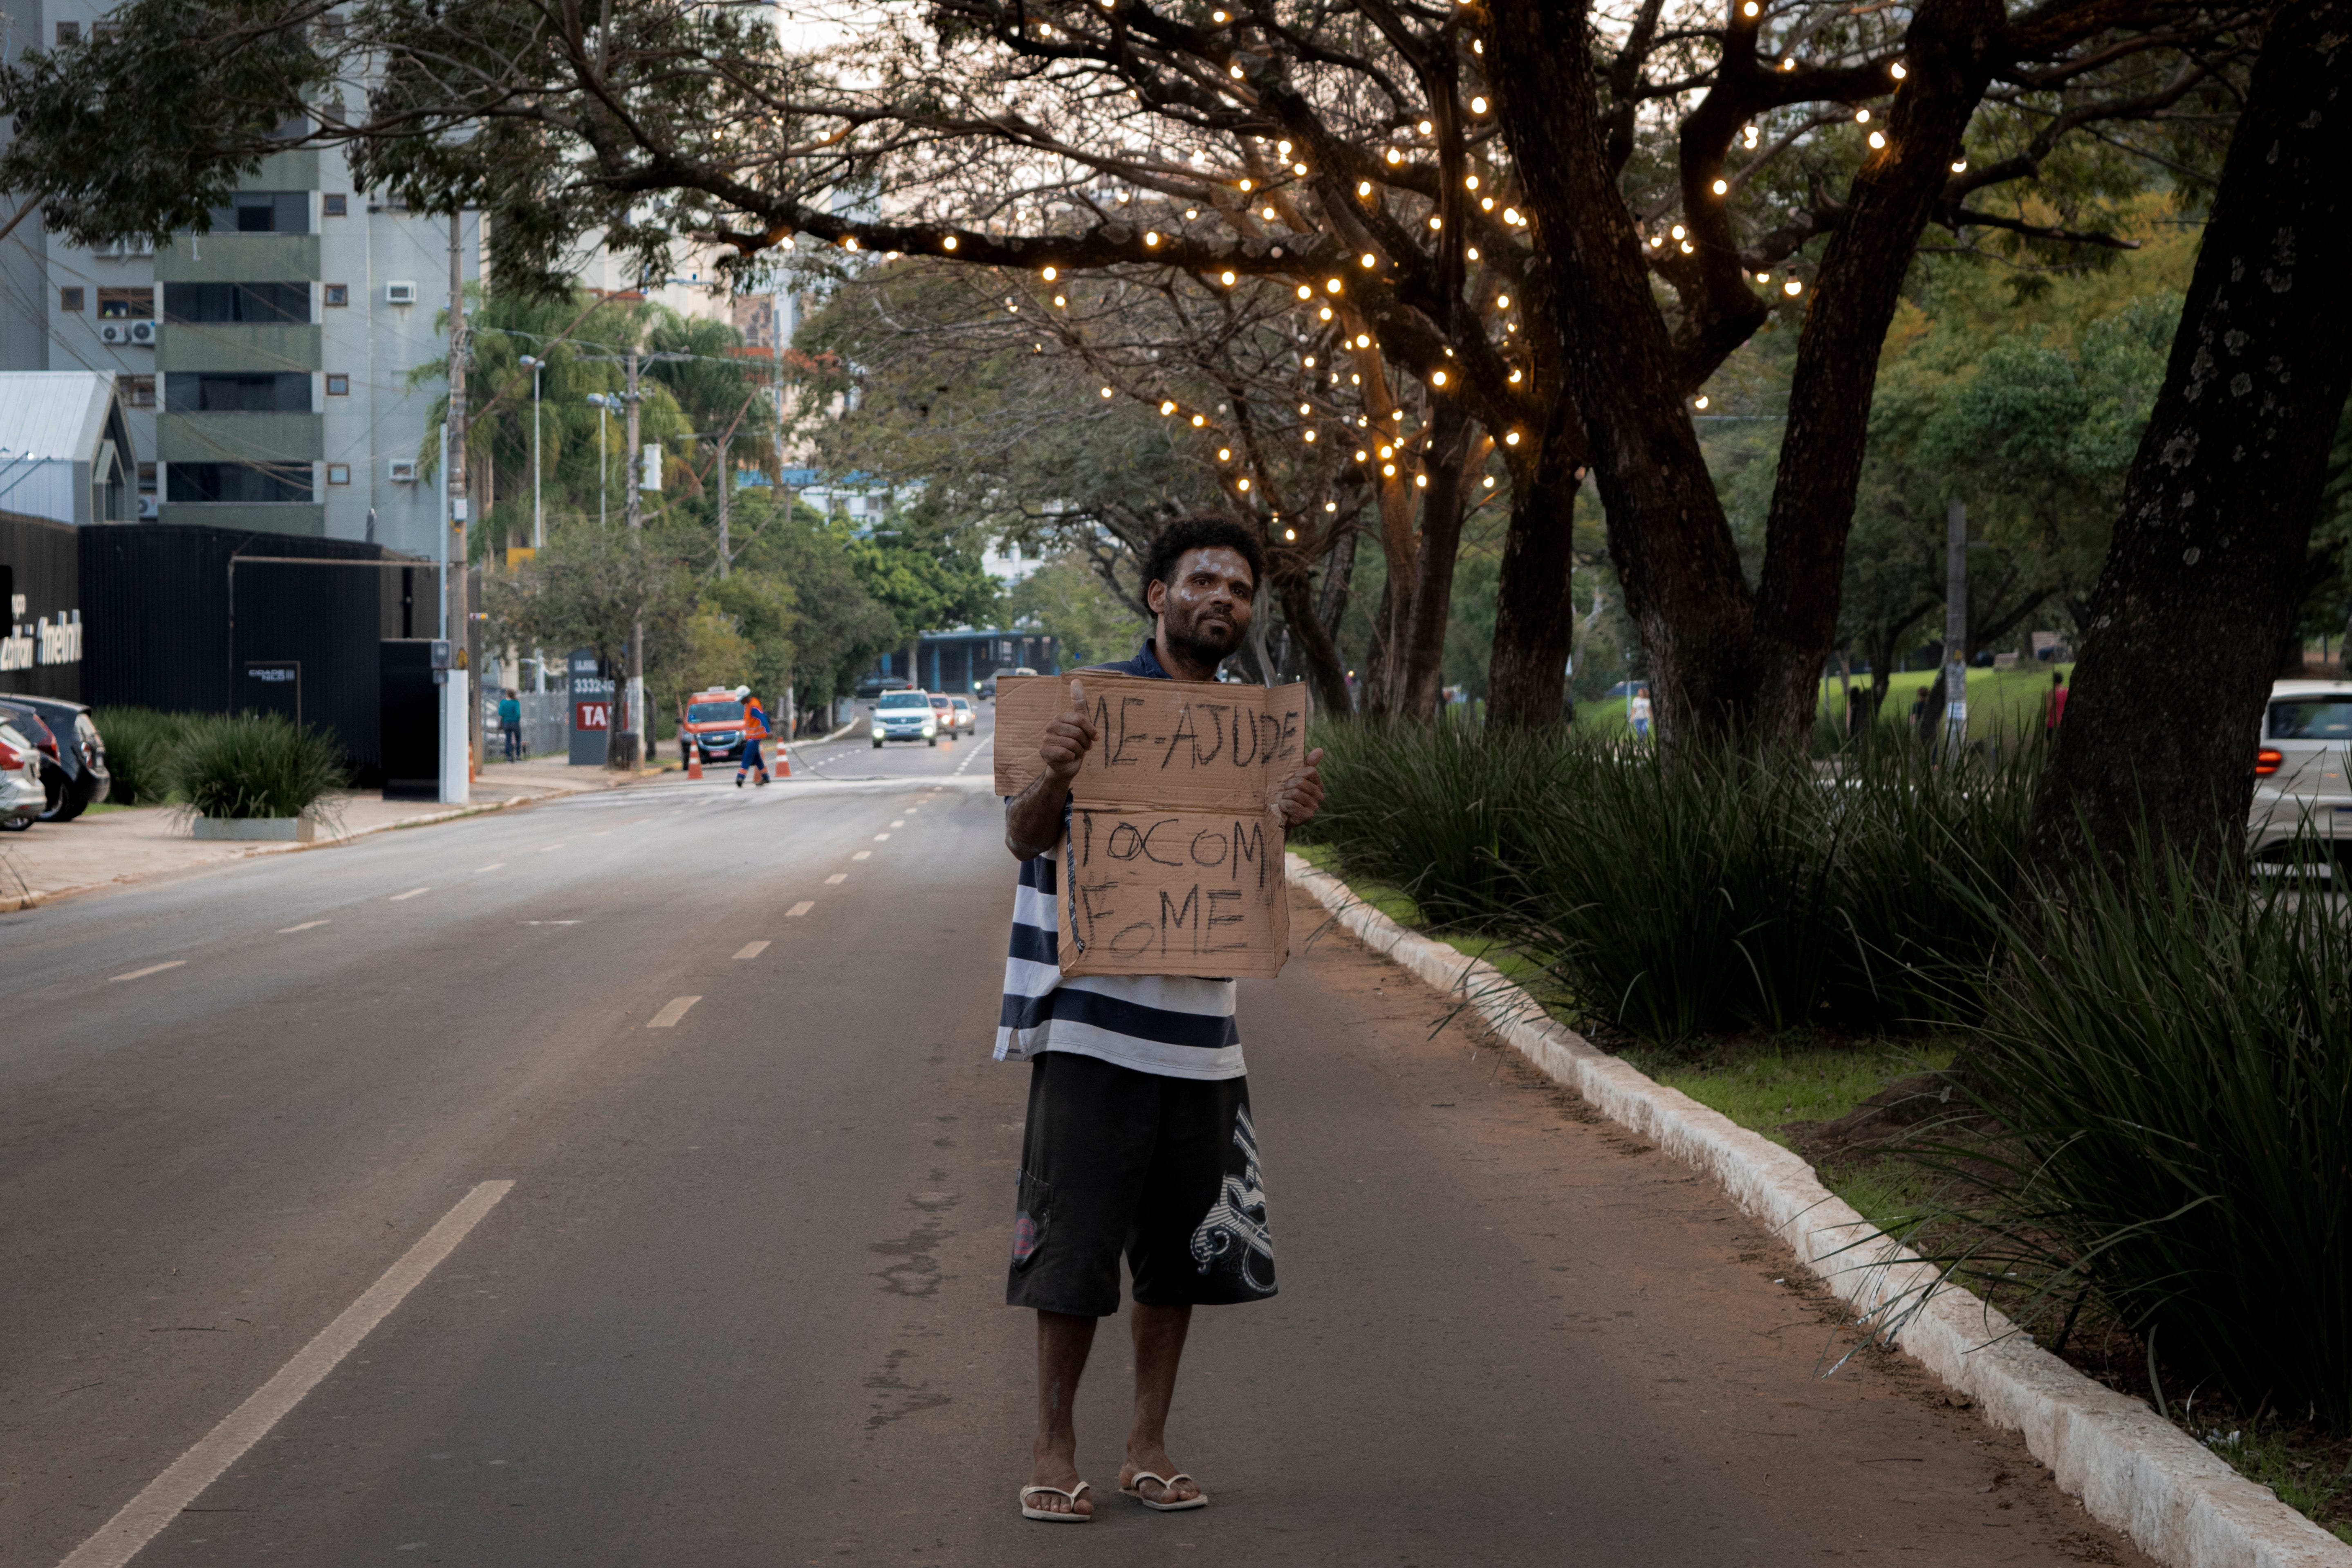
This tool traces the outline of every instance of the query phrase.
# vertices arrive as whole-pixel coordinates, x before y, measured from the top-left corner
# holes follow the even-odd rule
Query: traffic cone
[[[688,754],[688,758],[687,772],[687,777],[692,780],[700,780],[704,777],[700,748],[689,746]]]

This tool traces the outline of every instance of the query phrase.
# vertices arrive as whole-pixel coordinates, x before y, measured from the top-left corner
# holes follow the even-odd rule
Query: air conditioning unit
[[[416,464],[414,460],[393,459],[388,462],[388,479],[395,483],[415,483],[417,478]]]
[[[129,322],[130,342],[135,345],[153,346],[157,341],[158,330],[155,321],[143,320]]]
[[[388,305],[412,305],[416,302],[417,295],[415,283],[412,281],[391,281],[385,285],[385,300]]]
[[[142,494],[137,499],[137,515],[140,521],[153,521],[159,518],[160,512],[159,499],[154,495]]]
[[[131,323],[127,321],[107,321],[100,323],[99,331],[102,343],[126,346],[131,341],[130,331]]]

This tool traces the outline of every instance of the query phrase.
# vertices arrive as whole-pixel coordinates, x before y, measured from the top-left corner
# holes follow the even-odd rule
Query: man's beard
[[[1223,628],[1201,626],[1197,616],[1181,623],[1172,616],[1164,617],[1164,629],[1171,652],[1199,666],[1213,668],[1240,647],[1244,636],[1238,618],[1229,618]]]

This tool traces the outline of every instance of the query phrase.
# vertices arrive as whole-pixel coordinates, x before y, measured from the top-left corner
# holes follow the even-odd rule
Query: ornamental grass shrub
[[[93,710],[91,717],[102,738],[110,781],[109,802],[125,806],[159,805],[169,795],[171,753],[179,742],[186,721],[183,716],[136,707],[110,707]]]
[[[1308,837],[1333,847],[1350,872],[1403,888],[1433,922],[1495,933],[1541,963],[1571,1009],[1662,1042],[1735,1029],[1811,1026],[1873,1033],[1958,1020],[1999,942],[1996,892],[2013,881],[2023,847],[2036,754],[1941,762],[1897,731],[1823,768],[1795,751],[1758,758],[1727,752],[1690,752],[1668,766],[1653,748],[1580,734],[1358,723],[1321,726],[1328,797]]]
[[[174,790],[196,815],[224,818],[291,817],[317,814],[330,793],[347,784],[350,774],[340,749],[328,738],[277,714],[191,717],[171,755],[170,775]]]
[[[2145,848],[2129,862],[2037,903],[2006,932],[2016,959],[1990,977],[1970,1068],[1986,1127],[1937,1162],[1981,1201],[1975,1234],[1993,1240],[1943,1261],[2030,1280],[2053,1303],[2090,1289],[2147,1342],[2150,1381],[2163,1399],[2158,1363],[2170,1370],[2175,1405],[2202,1381],[2227,1386],[2242,1408],[2313,1416],[2339,1435],[2352,1424],[2352,915],[2325,884],[2197,872],[2169,851]]]

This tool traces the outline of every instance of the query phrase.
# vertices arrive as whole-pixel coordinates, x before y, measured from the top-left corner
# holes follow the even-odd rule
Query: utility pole
[[[1946,754],[1957,757],[1967,739],[1966,648],[1968,626],[1967,602],[1967,515],[1964,503],[1955,499],[1948,504],[1948,578],[1943,687],[1942,690]]]
[[[470,653],[472,620],[467,581],[468,535],[466,452],[467,433],[466,365],[467,338],[465,317],[461,209],[452,212],[449,221],[449,326],[447,444],[445,479],[448,500],[449,538],[446,541],[449,563],[444,569],[445,591],[451,614],[452,666],[465,677],[445,688],[445,699],[466,701],[468,714],[464,730],[467,745],[466,777],[470,782],[474,760],[480,756],[479,705],[471,693]]]
[[[723,581],[729,576],[730,558],[730,510],[732,486],[730,464],[730,446],[733,429],[732,426],[719,437],[716,468],[718,485],[717,513],[718,577]]]
[[[625,454],[627,466],[625,516],[635,547],[642,534],[639,356],[634,345],[625,353]],[[645,710],[644,686],[644,628],[641,611],[633,620],[628,645],[626,709],[632,742],[625,750],[625,766],[633,771],[641,766],[648,749],[649,730]]]

